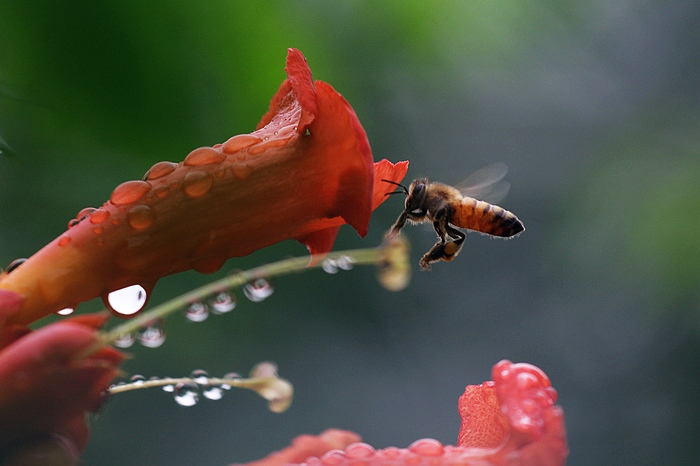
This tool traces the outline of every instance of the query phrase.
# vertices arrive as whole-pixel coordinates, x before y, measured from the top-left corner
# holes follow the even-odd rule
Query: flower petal
[[[86,326],[68,322],[59,322],[45,327],[21,338],[0,352],[0,450],[10,444],[58,432],[65,432],[74,436],[77,443],[85,443],[76,420],[86,412],[96,410],[102,402],[102,394],[117,373],[117,367],[123,358],[122,354],[107,346],[87,358],[77,359],[80,354],[97,341],[97,333]]]
[[[228,258],[241,256],[286,239],[301,240],[315,255],[329,252],[339,225],[349,222],[362,236],[366,234],[371,211],[379,202],[371,150],[365,133],[350,105],[328,84],[312,80],[311,73],[301,52],[290,48],[286,68],[288,76],[272,99],[269,110],[254,133],[232,137],[222,144],[195,149],[180,163],[160,162],[154,165],[140,181],[127,181],[116,188],[107,202],[98,209],[83,209],[68,230],[10,273],[0,276],[0,289],[10,290],[24,297],[20,311],[9,322],[26,324],[46,315],[100,296],[109,308],[108,295],[112,292],[138,283],[149,296],[155,284],[161,277],[190,269],[208,273],[218,270]],[[382,161],[377,165],[385,176],[398,180],[406,173],[407,161],[395,165]]]
[[[308,435],[302,435],[297,437],[293,440],[291,445],[279,451],[272,453],[263,459],[246,464],[249,466],[278,466],[294,463],[300,463],[309,457],[320,456],[331,450],[338,449],[343,449],[352,444],[360,441],[360,437],[356,434],[352,432],[335,429],[328,429],[318,436]]]

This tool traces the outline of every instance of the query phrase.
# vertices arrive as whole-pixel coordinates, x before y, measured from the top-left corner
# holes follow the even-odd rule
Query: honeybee
[[[450,261],[454,259],[462,248],[466,234],[455,227],[472,230],[495,237],[510,238],[519,234],[526,229],[521,221],[512,213],[496,205],[476,199],[466,194],[477,195],[488,191],[500,182],[503,196],[510,185],[501,181],[507,169],[504,164],[493,164],[477,172],[469,178],[480,180],[463,190],[438,182],[429,182],[427,178],[418,178],[412,181],[408,188],[401,184],[387,180],[381,180],[399,186],[401,190],[387,193],[387,195],[401,193],[406,194],[405,207],[387,235],[391,237],[399,234],[406,222],[417,223],[431,222],[439,238],[437,242],[420,260],[419,264],[422,270],[429,270],[431,263],[441,260]]]

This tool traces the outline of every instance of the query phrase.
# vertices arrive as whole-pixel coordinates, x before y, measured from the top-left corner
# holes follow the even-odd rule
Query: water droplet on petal
[[[272,295],[275,290],[269,281],[262,277],[251,280],[243,288],[244,293],[247,298],[254,302],[260,302]]]
[[[371,445],[361,442],[349,446],[345,451],[345,457],[348,459],[365,459],[369,458],[375,454],[376,450]]]
[[[176,385],[174,389],[174,399],[179,405],[188,407],[193,406],[199,401],[200,397],[199,386],[195,383],[183,383],[181,382]]]
[[[100,208],[96,209],[90,217],[90,222],[94,224],[98,224],[102,223],[108,219],[110,215],[110,212],[104,209]]]
[[[208,306],[204,303],[200,302],[196,302],[191,304],[185,308],[184,313],[186,318],[193,322],[201,322],[207,319],[209,315],[209,311]]]
[[[260,138],[248,134],[244,134],[235,136],[226,141],[222,147],[223,152],[228,154],[232,154],[244,149],[254,144],[261,142]]]
[[[335,274],[338,272],[338,268],[337,264],[335,260],[330,258],[324,259],[321,265],[322,269],[327,273],[331,274]]]
[[[170,193],[170,188],[167,186],[158,186],[153,190],[154,196],[160,199],[167,197]]]
[[[409,451],[417,454],[423,456],[443,456],[445,450],[443,444],[437,440],[428,438],[424,438],[426,439],[421,439],[414,442],[408,447]]]
[[[225,160],[226,156],[220,152],[210,147],[202,147],[191,151],[184,160],[184,165],[189,166],[197,166],[220,163]]]
[[[143,205],[139,205],[130,209],[127,215],[128,224],[135,230],[143,230],[151,226],[155,219],[155,215],[153,211],[149,206]]]
[[[156,320],[141,328],[137,333],[137,338],[143,346],[151,348],[156,348],[161,346],[164,342],[166,337],[164,320],[157,319]]]
[[[213,184],[213,179],[211,175],[203,171],[191,171],[185,175],[183,182],[183,189],[186,194],[191,197],[199,197],[209,192]]]
[[[232,174],[238,179],[243,181],[249,178],[253,172],[253,168],[249,165],[245,163],[234,163],[231,168]]]
[[[61,236],[58,241],[58,245],[62,247],[67,246],[71,241],[71,237],[67,234],[65,234]]]
[[[121,334],[113,343],[114,345],[120,348],[127,348],[131,347],[134,343],[136,339],[135,335],[132,333]]]
[[[166,161],[162,161],[157,163],[152,166],[144,176],[144,180],[152,180],[160,178],[169,174],[173,172],[177,168],[178,164]]]
[[[64,316],[66,316],[71,314],[74,312],[74,308],[68,307],[55,312],[59,315]]]
[[[111,202],[116,205],[125,205],[133,203],[140,199],[151,189],[151,185],[148,182],[134,180],[125,182],[116,187],[110,197]]]
[[[142,310],[146,303],[148,297],[144,288],[140,285],[132,285],[121,289],[113,291],[108,294],[106,303],[112,312],[121,317],[133,315]]]
[[[79,224],[79,220],[74,218],[74,219],[69,220],[67,227],[70,229]]]
[[[210,299],[209,303],[211,306],[214,314],[223,314],[231,311],[235,308],[237,303],[235,295],[231,292],[222,291]]]

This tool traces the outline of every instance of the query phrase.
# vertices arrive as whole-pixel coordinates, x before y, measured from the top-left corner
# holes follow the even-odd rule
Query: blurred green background
[[[569,464],[692,464],[700,458],[700,32],[700,2],[672,2],[458,2],[256,2],[49,2],[0,1],[0,265],[31,254],[60,234],[81,207],[101,205],[119,182],[139,178],[157,160],[180,161],[193,148],[225,141],[230,135],[251,132],[283,78],[287,47],[302,49],[316,78],[329,82],[351,102],[368,134],[376,159],[411,160],[408,179],[422,175],[454,184],[485,164],[501,161],[509,166],[510,195],[499,203],[517,214],[528,230],[508,243],[469,234],[463,252],[453,263],[436,265],[431,273],[415,273],[410,288],[396,295],[381,288],[368,267],[331,276],[317,270],[276,280],[276,294],[259,304],[241,300],[235,313],[194,325],[178,315],[168,320],[168,341],[158,350],[134,347],[125,368],[130,374],[181,376],[199,367],[217,376],[229,371],[247,372],[258,360],[275,360],[297,391],[290,411],[273,415],[256,395],[235,390],[217,402],[204,400],[192,408],[180,407],[161,390],[142,390],[113,397],[92,423],[92,440],[83,457],[84,464],[223,464],[253,460],[288,444],[295,435],[336,427],[354,430],[375,447],[404,446],[423,436],[454,444],[458,430],[457,399],[466,385],[489,380],[491,366],[503,358],[536,364],[550,376],[564,407],[571,451]],[[162,279],[150,302],[155,305],[231,271],[305,253],[303,246],[289,241],[229,262],[215,277],[189,273]],[[342,229],[335,248],[374,246],[402,209],[401,199],[392,198],[375,212],[368,238],[360,239],[349,226]],[[413,263],[435,242],[433,230],[423,225],[404,230],[413,243]],[[102,307],[95,301],[82,306],[80,312]]]

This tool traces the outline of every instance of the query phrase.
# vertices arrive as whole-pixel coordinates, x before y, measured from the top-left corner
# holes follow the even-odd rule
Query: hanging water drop
[[[72,314],[74,312],[74,308],[67,307],[56,312],[58,315],[65,316]]]
[[[242,376],[236,372],[227,372],[223,377],[224,379],[231,380],[241,380]],[[223,384],[220,388],[227,390],[231,390],[232,386],[228,384]]]
[[[126,333],[118,336],[113,342],[114,346],[121,348],[128,348],[132,346],[135,342],[136,338],[134,333]]]
[[[173,393],[175,389],[175,386],[172,384],[167,384],[162,387],[162,390],[168,393]],[[168,377],[164,377],[165,379],[170,378]]]
[[[203,385],[202,388],[202,395],[206,398],[210,400],[214,400],[214,401],[222,399],[224,392],[221,387],[213,385]]]
[[[175,386],[174,391],[174,399],[179,405],[188,407],[193,406],[199,401],[200,397],[199,386],[195,383],[184,383],[180,382]]]
[[[144,308],[148,296],[144,288],[139,285],[132,285],[121,289],[113,291],[107,295],[107,304],[111,310],[119,316],[130,316],[135,314]]]
[[[164,324],[164,321],[160,319],[156,319],[140,329],[137,333],[137,338],[143,346],[151,348],[156,348],[160,346],[164,343],[166,336]]]
[[[354,264],[354,259],[351,257],[347,255],[342,255],[337,258],[336,259],[336,263],[338,267],[339,268],[343,270],[350,270],[353,268]]]
[[[246,284],[243,288],[244,293],[247,298],[254,302],[260,302],[269,297],[274,292],[274,288],[267,279],[261,277],[252,280]]]
[[[193,322],[201,322],[207,319],[209,315],[209,311],[208,306],[204,303],[200,302],[196,302],[191,304],[185,308],[184,313],[186,318]]]
[[[335,260],[330,258],[326,258],[322,263],[321,266],[323,270],[327,273],[332,274],[336,274],[338,271],[338,266]]]
[[[222,291],[210,299],[209,303],[211,306],[214,314],[222,314],[227,313],[235,309],[237,303],[235,295],[232,292]]]

